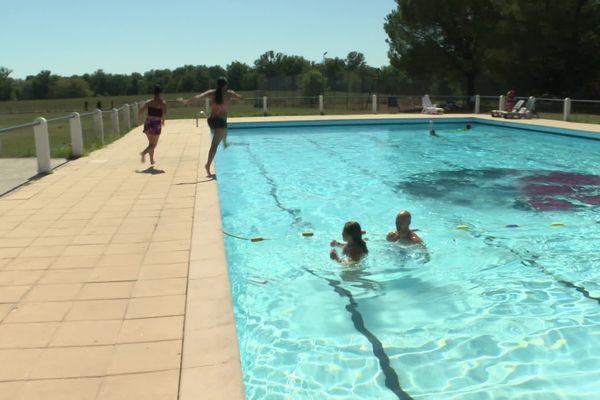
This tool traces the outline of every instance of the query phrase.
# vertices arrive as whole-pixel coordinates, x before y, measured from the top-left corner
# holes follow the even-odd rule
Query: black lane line
[[[389,358],[386,353],[382,343],[376,336],[365,327],[363,318],[361,314],[358,310],[358,305],[354,299],[352,293],[339,285],[342,282],[322,277],[309,269],[303,268],[308,272],[314,276],[326,280],[330,286],[334,288],[334,291],[342,297],[347,297],[350,303],[344,307],[351,314],[351,318],[355,328],[359,332],[371,343],[373,353],[378,360],[381,369],[385,377],[385,386],[389,389],[401,400],[412,400],[413,398],[401,388],[398,376],[395,370],[391,367]]]
[[[510,247],[497,242],[495,237],[481,234],[473,232],[473,236],[483,238],[485,243],[489,245],[505,249],[516,255],[520,259],[522,264],[526,266],[532,266],[536,267],[559,283],[569,288],[574,289],[582,294],[584,297],[597,302],[600,304],[600,298],[592,296],[587,289],[571,282],[560,278],[550,271],[548,271],[546,267],[536,261],[539,256],[526,250],[526,252],[530,254],[530,258],[525,256],[516,250]]]
[[[277,191],[277,185],[273,179],[269,176],[264,164],[262,164],[256,155],[251,151],[250,146],[247,146],[246,149],[250,157],[258,169],[260,173],[265,179],[270,187],[269,193],[274,200],[278,208],[288,213],[292,216],[293,221],[292,225],[302,225],[307,228],[312,228],[311,224],[305,223],[300,215],[301,211],[300,209],[291,209],[284,206],[280,200]]]

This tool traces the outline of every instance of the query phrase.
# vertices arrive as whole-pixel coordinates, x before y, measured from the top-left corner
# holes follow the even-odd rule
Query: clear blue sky
[[[312,61],[321,61],[323,52],[328,51],[327,57],[345,57],[348,52],[356,50],[365,54],[368,64],[377,67],[388,64],[386,37],[383,27],[384,19],[395,6],[394,0],[154,0],[90,0],[86,1],[64,0],[7,0],[2,2],[2,22],[0,26],[0,65],[12,69],[12,78],[23,78],[45,69],[64,76],[92,72],[98,69],[111,73],[144,72],[151,69],[173,68],[187,64],[225,65],[236,60],[250,64],[261,54],[268,50],[303,56]]]

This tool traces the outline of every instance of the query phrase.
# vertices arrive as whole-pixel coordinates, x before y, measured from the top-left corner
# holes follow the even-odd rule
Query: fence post
[[[37,169],[38,173],[51,173],[52,169],[51,167],[50,148],[47,122],[45,118],[39,117],[33,122],[40,122],[34,128],[35,145],[37,158]]]
[[[73,157],[79,157],[83,156],[84,152],[81,121],[80,114],[75,111],[69,121],[70,126],[71,148]]]
[[[134,102],[132,108],[134,115],[134,121],[136,128],[139,124],[139,116],[138,114],[139,110],[139,106],[137,102]]]
[[[263,113],[266,117],[267,114],[268,106],[267,100],[267,96],[263,96],[262,101],[263,99]]]
[[[205,98],[205,113],[206,117],[210,116],[211,111],[210,108],[210,100],[209,98]]]
[[[319,95],[319,109],[320,115],[324,115],[324,99],[323,95]]]
[[[563,119],[564,121],[568,121],[570,117],[571,111],[571,99],[567,97],[567,98],[564,99],[563,114]]]
[[[480,112],[480,95],[475,95],[475,105],[474,112],[475,114],[479,114]]]
[[[130,112],[131,112],[129,104],[125,104],[124,107],[125,114],[126,116],[125,121],[124,121],[127,128],[127,132],[129,132],[131,129],[131,121]]]
[[[118,136],[120,131],[119,126],[119,119],[118,110],[115,108],[113,108],[111,114],[111,118],[113,134]]]
[[[102,144],[104,144],[104,134],[103,119],[102,112],[100,109],[96,109],[96,111],[93,117],[94,119],[94,123],[96,135],[100,138]]]
[[[498,110],[503,111],[505,111],[505,97],[504,95],[500,95],[499,98]]]
[[[372,96],[372,112],[373,114],[377,114],[377,96],[378,95],[374,94]]]

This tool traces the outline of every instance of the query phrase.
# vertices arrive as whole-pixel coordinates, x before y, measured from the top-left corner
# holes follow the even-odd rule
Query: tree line
[[[232,88],[242,91],[257,91],[257,97],[269,91],[294,91],[310,97],[329,92],[362,92],[396,94],[421,94],[428,93],[452,95],[499,94],[513,88],[523,95],[587,98],[600,98],[600,0],[396,0],[396,8],[385,18],[384,29],[387,35],[389,65],[377,68],[368,65],[364,54],[355,50],[344,57],[325,58],[320,62],[312,62],[301,56],[268,51],[259,56],[252,65],[234,61],[226,66],[188,65],[174,69],[152,70],[144,73],[112,74],[99,70],[90,74],[62,77],[45,70],[24,79],[12,79],[10,69],[0,67],[0,100],[16,100],[150,94],[155,83],[161,84],[167,93],[199,92],[213,87],[217,77],[226,76]]]
[[[12,79],[10,75],[11,71],[0,67],[0,100],[54,99],[99,96],[140,95],[151,94],[155,84],[160,84],[167,93],[179,93],[200,92],[214,86],[216,78],[223,76],[227,78],[231,87],[239,91],[298,91],[307,96],[316,96],[325,90],[330,91],[343,92],[347,91],[356,92],[393,91],[408,88],[401,72],[391,66],[375,68],[368,65],[363,53],[356,51],[350,52],[346,58],[326,58],[320,63],[312,62],[301,56],[284,54],[279,52],[267,51],[256,59],[253,65],[235,61],[225,66],[188,65],[173,69],[160,69],[148,71],[144,73],[120,74],[113,74],[98,70],[92,73],[67,77],[57,75],[45,70],[24,79]]]

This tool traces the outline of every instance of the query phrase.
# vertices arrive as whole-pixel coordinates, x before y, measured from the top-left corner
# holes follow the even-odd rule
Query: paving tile
[[[23,301],[30,302],[57,301],[63,301],[74,300],[81,289],[83,285],[78,283],[71,284],[38,285],[33,287],[25,297]]]
[[[62,256],[55,260],[52,264],[50,268],[53,269],[63,269],[86,268],[90,268],[95,267],[98,262],[99,264],[100,256],[96,255],[91,255],[87,256]]]
[[[0,272],[0,286],[7,286],[24,285],[33,284],[43,275],[45,271],[41,270],[12,270]]]
[[[9,261],[4,268],[4,271],[11,270],[35,270],[46,269],[57,259],[52,257],[34,258],[23,257],[19,257]]]
[[[38,284],[51,284],[74,283],[83,283],[88,281],[88,279],[92,273],[92,269],[85,269],[52,269],[45,271],[44,275],[38,282]]]
[[[106,244],[110,243],[112,236],[111,234],[105,234],[103,235],[81,235],[76,237],[70,244],[75,245],[85,245],[102,244]]]
[[[136,319],[125,320],[122,325],[118,340],[119,343],[131,343],[149,341],[172,340],[183,338],[183,316],[176,316],[174,317],[163,317]]]
[[[234,361],[223,364],[192,368],[185,368],[182,370],[180,394],[179,400],[193,400],[202,399],[221,400],[244,399],[244,391],[241,374],[241,367],[239,363]],[[227,382],[227,384],[222,383]]]
[[[21,380],[26,379],[33,368],[41,356],[43,349],[14,349],[4,350],[0,349],[0,366],[10,366],[10,368],[0,368],[0,381]]]
[[[126,266],[124,267],[132,266],[136,266],[141,265],[144,255],[142,254],[113,254],[111,255],[103,255],[100,259],[97,264],[98,267],[115,267]]]
[[[186,290],[187,280],[186,278],[173,278],[169,279],[163,279],[139,281],[137,282],[133,293],[133,297],[163,296],[170,295],[185,294]]]
[[[97,377],[105,374],[113,356],[114,350],[114,346],[93,346],[87,347],[46,348],[30,373],[29,379],[71,378],[74,377]]]
[[[211,328],[199,330],[186,330],[184,343],[183,368],[195,367],[218,364],[234,361],[240,358],[235,326],[232,324],[218,326]]]
[[[0,287],[0,303],[15,303],[19,301],[31,287],[30,285],[26,285],[22,286],[4,286]]]
[[[187,277],[188,271],[188,263],[174,263],[172,264],[164,264],[146,265],[142,266],[139,272],[139,279],[142,280],[152,279],[175,278]]]
[[[131,267],[107,267],[95,268],[89,276],[88,281],[91,282],[107,282],[126,281],[130,281],[137,280],[140,270],[140,266],[135,266]]]
[[[71,321],[99,320],[122,319],[125,314],[129,300],[104,300],[78,301],[74,302],[69,312],[64,320]]]
[[[49,343],[52,336],[58,327],[58,323],[54,322],[46,322],[44,323],[26,323],[10,324],[4,323],[0,325],[0,348],[6,349],[23,348],[33,348],[44,347]]]
[[[107,373],[111,375],[116,374],[121,374],[143,372],[160,371],[179,368],[181,360],[181,340],[169,341],[141,343],[116,345],[115,353]]]
[[[156,242],[152,242],[149,247],[149,252],[160,252],[181,251],[186,251],[190,250],[191,246],[191,240],[170,240],[172,241]]]
[[[67,246],[61,245],[57,245],[55,246],[30,246],[24,249],[19,255],[21,257],[29,257],[33,258],[38,257],[53,257],[60,256],[65,250]]]
[[[176,400],[178,395],[179,375],[179,370],[173,370],[167,371],[137,374],[112,376],[106,377],[103,382],[97,400],[131,400],[135,399],[146,400]]]
[[[85,256],[102,255],[106,247],[106,244],[85,244],[83,245],[71,245],[65,248],[63,255],[66,256]]]
[[[112,299],[120,299],[129,298],[136,282],[104,282],[102,283],[86,283],[83,287],[78,297],[79,300],[89,300]]]
[[[76,379],[68,379],[46,380],[30,381],[24,384],[21,394],[18,400],[95,400],[102,382],[102,378],[78,378]]]
[[[15,305],[11,312],[6,316],[4,322],[9,323],[38,322],[57,322],[62,321],[64,317],[70,309],[72,304],[69,302],[45,302],[41,303],[22,303]]]
[[[117,254],[144,254],[148,247],[148,243],[138,243],[116,244],[112,244],[112,243],[106,247],[105,253],[106,255]]]
[[[34,238],[4,238],[0,240],[0,248],[23,248],[28,246],[32,243],[33,239]]]
[[[140,318],[145,318],[165,316],[183,315],[185,311],[185,295],[175,295],[171,296],[145,297],[133,298],[130,300],[125,318],[127,319]]]
[[[47,246],[58,246],[63,245],[65,246],[70,244],[74,240],[75,236],[54,236],[52,237],[40,237],[34,240],[32,244],[34,246],[40,247]]]
[[[0,382],[0,400],[17,400],[15,399],[21,400],[20,394],[24,386],[25,386],[25,382]]]
[[[51,341],[49,346],[67,346],[100,345],[112,344],[116,343],[121,329],[122,320],[107,320],[105,321],[81,321],[63,322],[58,329]]]
[[[12,304],[4,303],[6,304],[0,304],[0,323],[6,316],[10,315],[9,314],[13,309],[14,305]]]
[[[147,252],[144,259],[144,265],[159,264],[176,263],[189,262],[189,251],[169,251],[167,252]]]
[[[11,248],[0,248],[0,259],[7,258],[13,258],[17,256],[24,251],[25,247],[15,247]]]

